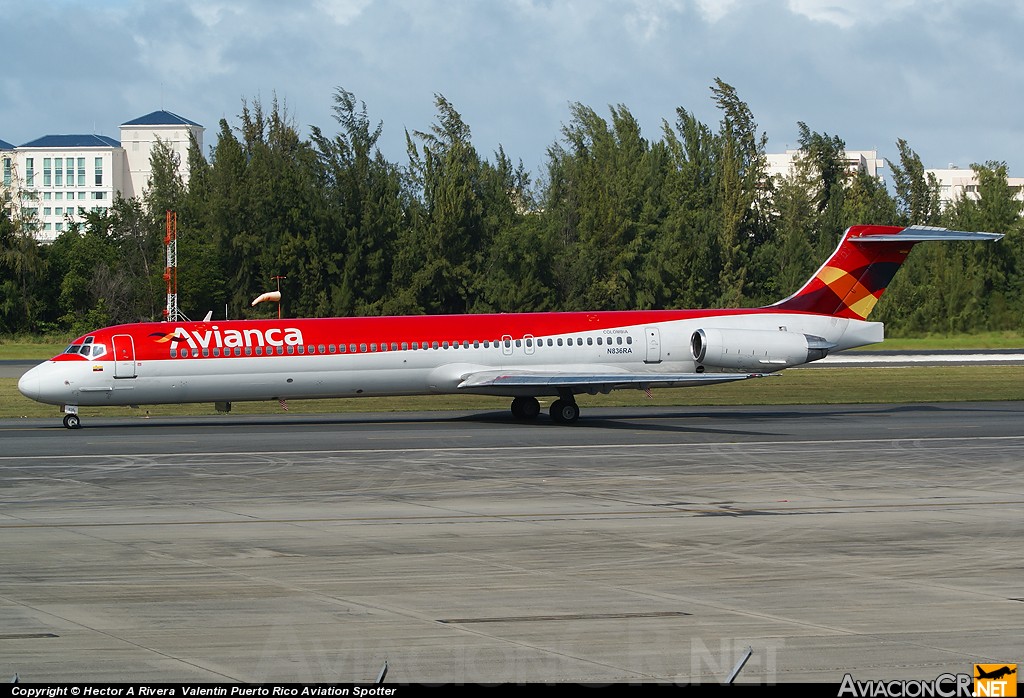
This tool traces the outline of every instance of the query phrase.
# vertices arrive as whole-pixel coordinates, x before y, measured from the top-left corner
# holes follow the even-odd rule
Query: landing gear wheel
[[[515,397],[512,403],[511,408],[513,416],[518,419],[525,420],[531,420],[536,418],[540,411],[540,406],[538,401],[533,397]]]
[[[80,419],[77,414],[66,414],[63,419],[63,423],[66,428],[71,429],[79,429],[81,425]]]
[[[580,415],[580,410],[578,406],[575,402],[558,399],[553,402],[550,408],[550,415],[553,421],[560,424],[571,424],[576,422]]]

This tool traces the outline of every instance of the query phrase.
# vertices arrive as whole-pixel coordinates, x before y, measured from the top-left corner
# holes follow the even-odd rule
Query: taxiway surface
[[[721,682],[749,645],[754,652],[739,681],[821,681],[934,678],[944,672],[969,672],[974,662],[1015,662],[1024,657],[1024,590],[1020,585],[1024,534],[1024,402],[926,405],[588,409],[575,427],[517,423],[502,413],[110,419],[91,416],[83,430],[67,431],[55,420],[0,420],[0,676],[18,674],[23,682],[149,681],[370,682],[387,659],[389,682]]]

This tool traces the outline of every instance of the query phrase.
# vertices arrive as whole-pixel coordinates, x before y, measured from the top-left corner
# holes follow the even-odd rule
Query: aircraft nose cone
[[[37,371],[31,369],[20,377],[18,384],[18,390],[27,398],[38,401],[40,394],[40,382]]]

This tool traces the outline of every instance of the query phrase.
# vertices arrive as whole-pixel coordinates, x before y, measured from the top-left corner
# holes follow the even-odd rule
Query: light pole
[[[287,277],[283,275],[278,275],[271,277],[271,278],[277,281],[278,301],[278,316],[280,320],[282,316],[281,306],[280,293],[280,279],[286,279]]]

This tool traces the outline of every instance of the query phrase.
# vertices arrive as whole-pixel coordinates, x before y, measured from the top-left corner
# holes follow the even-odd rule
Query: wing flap
[[[457,389],[504,388],[597,388],[612,389],[630,387],[638,388],[665,387],[679,387],[709,385],[763,377],[772,374],[746,373],[686,373],[682,374],[660,373],[598,373],[576,372],[534,372],[519,370],[505,371],[481,371],[466,374]]]

